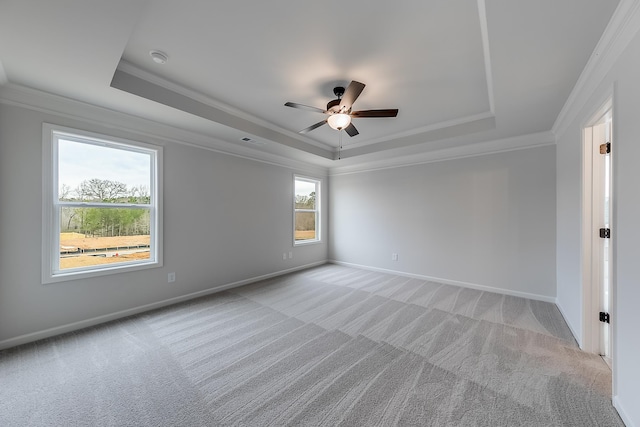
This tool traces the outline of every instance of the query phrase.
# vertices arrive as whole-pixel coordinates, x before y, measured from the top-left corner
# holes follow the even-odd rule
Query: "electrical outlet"
[[[287,260],[287,255],[285,251],[282,256],[282,258],[283,260]]]
[[[176,280],[176,274],[175,272],[172,272],[168,273],[168,282],[171,283],[175,282]]]
[[[391,258],[394,261],[398,261],[398,254],[396,253],[392,253]]]
[[[288,258],[291,259],[293,258],[293,253],[291,250],[288,255]]]

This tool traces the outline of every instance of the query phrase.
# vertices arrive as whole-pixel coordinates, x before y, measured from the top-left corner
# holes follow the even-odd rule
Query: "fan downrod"
[[[339,86],[333,89],[334,95],[338,98],[328,102],[327,107],[327,111],[329,111],[333,113],[337,113],[341,112],[339,107],[341,102],[341,98],[344,94],[346,88]]]

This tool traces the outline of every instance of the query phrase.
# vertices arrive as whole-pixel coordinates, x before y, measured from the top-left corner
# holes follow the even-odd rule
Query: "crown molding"
[[[331,152],[335,151],[335,147],[319,142],[275,125],[271,123],[229,105],[221,102],[213,98],[161,77],[140,68],[122,59],[118,64],[114,79],[119,71],[128,74],[139,79],[198,102],[202,104],[222,111],[233,116],[237,117],[273,131],[304,142],[317,147]]]
[[[184,145],[259,162],[319,175],[338,175],[409,166],[478,156],[550,145],[554,145],[556,140],[554,134],[549,131],[483,142],[469,143],[459,146],[415,154],[357,163],[349,166],[323,166],[266,152],[236,143],[226,141],[191,131],[178,128],[143,118],[16,84],[8,83],[0,87],[0,104],[11,105],[86,123],[94,127],[111,128],[134,135],[164,143]]]
[[[322,175],[327,175],[328,169],[319,165],[266,152],[247,146],[218,139],[211,136],[183,129],[80,101],[32,88],[11,83],[0,85],[0,104],[20,107],[73,120],[81,121],[90,125],[105,128],[111,128],[145,138],[167,143],[189,146],[290,169],[309,171]]]
[[[432,135],[437,134],[447,133],[451,131],[455,128],[460,128],[466,125],[488,119],[495,119],[495,104],[492,69],[491,64],[487,17],[485,0],[477,0],[478,14],[482,44],[487,94],[488,110],[473,114],[439,122],[374,139],[366,140],[359,142],[350,142],[348,147],[342,147],[342,155],[348,155],[349,150],[359,151],[358,155],[364,154],[375,151],[375,147],[368,146],[379,146],[392,141],[397,145],[399,140],[409,140],[417,138],[427,141],[441,138],[433,138]],[[371,150],[360,150],[364,147],[371,148]],[[495,128],[495,120],[493,126]]]
[[[332,167],[329,172],[329,176],[335,176],[411,166],[458,159],[481,156],[526,149],[555,145],[556,141],[555,135],[550,131],[530,134],[482,142],[472,143],[459,146],[425,152],[417,155],[404,156],[340,167]]]
[[[126,61],[121,60],[114,74],[111,87],[218,123],[247,131],[260,137],[322,157],[335,160],[339,156],[336,148],[280,127],[225,104],[215,99],[142,69]],[[392,142],[395,147],[405,144],[414,145],[418,141],[430,141],[438,139],[479,122],[492,123],[491,127],[495,127],[495,121],[491,67],[489,62],[488,37],[486,26],[486,13],[484,9],[484,0],[477,0],[480,16],[488,95],[489,110],[471,115],[440,122],[379,138],[350,143],[348,148],[342,147],[343,156],[360,155],[381,150],[379,148]]]
[[[404,141],[411,141],[417,138],[426,141],[444,139],[443,135],[447,135],[453,132],[454,134],[456,128],[463,128],[467,125],[470,125],[487,119],[491,119],[493,123],[493,128],[495,128],[495,115],[489,111],[453,119],[436,123],[372,140],[368,140],[363,142],[349,142],[349,146],[341,148],[343,155],[347,154],[351,151],[360,151],[359,155],[367,152],[359,149],[365,148],[365,150],[371,146],[381,145],[392,142],[396,146],[400,145],[399,142]],[[413,143],[408,144],[413,146]]]
[[[582,107],[586,105],[588,100],[593,94],[636,34],[640,28],[640,0],[620,0],[620,2],[574,87],[558,116],[552,128],[552,132],[559,137],[565,133],[570,125],[578,116]]]

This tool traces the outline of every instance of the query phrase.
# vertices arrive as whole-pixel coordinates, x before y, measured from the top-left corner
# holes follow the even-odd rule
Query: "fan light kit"
[[[341,130],[345,128],[350,125],[351,121],[351,117],[347,114],[342,113],[338,113],[332,115],[328,117],[327,122],[329,126],[333,129],[337,130]]]
[[[156,50],[151,50],[149,53],[153,61],[158,64],[165,64],[168,60],[168,56],[164,53],[160,51]]]
[[[290,102],[285,103],[285,106],[316,112],[328,115],[328,118],[309,127],[298,132],[303,134],[311,131],[325,124],[338,131],[345,130],[351,138],[359,134],[359,132],[351,122],[353,118],[372,118],[397,117],[398,109],[365,110],[357,111],[352,111],[352,106],[363,90],[366,85],[356,81],[352,81],[346,89],[339,86],[334,88],[333,93],[338,98],[328,102],[326,110],[301,104]]]

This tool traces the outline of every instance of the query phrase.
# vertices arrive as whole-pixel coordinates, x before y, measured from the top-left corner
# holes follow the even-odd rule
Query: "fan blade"
[[[283,105],[290,107],[304,110],[316,112],[325,114],[329,113],[325,110],[318,108],[301,104],[298,103],[288,102]]]
[[[367,110],[355,111],[350,114],[352,117],[359,118],[365,118],[370,117],[368,118],[385,117],[396,117],[398,113],[398,109],[380,109],[378,110]]]
[[[299,133],[304,134],[309,132],[327,123],[327,120],[324,120],[308,127],[300,131],[299,132]]]
[[[350,137],[353,137],[359,134],[358,130],[357,130],[353,124],[354,123],[350,123],[349,126],[348,126],[344,129]]]
[[[356,81],[352,81],[346,89],[344,94],[341,99],[340,107],[342,111],[346,111],[350,109],[363,90],[365,86],[365,84]]]

